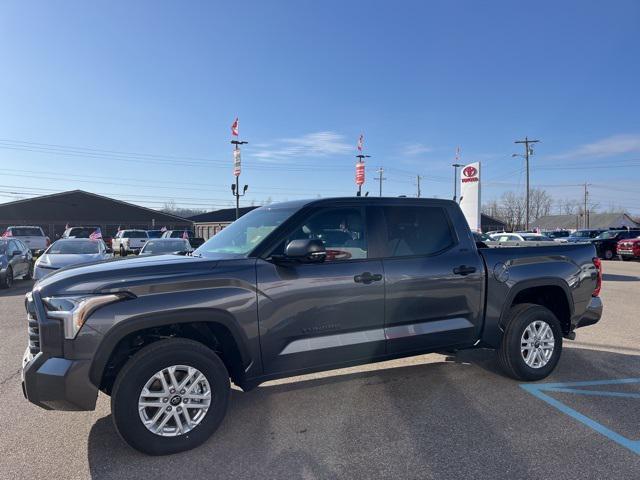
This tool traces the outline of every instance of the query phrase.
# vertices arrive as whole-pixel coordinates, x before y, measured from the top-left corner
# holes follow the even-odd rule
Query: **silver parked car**
[[[28,280],[31,276],[32,260],[32,254],[30,250],[21,240],[12,238],[0,238],[0,288],[10,288],[13,284],[15,278],[21,277]]]
[[[34,266],[34,278],[37,280],[56,270],[67,266],[83,264],[113,258],[112,254],[107,252],[106,247],[103,241],[99,240],[72,238],[64,238],[56,241],[39,257]]]

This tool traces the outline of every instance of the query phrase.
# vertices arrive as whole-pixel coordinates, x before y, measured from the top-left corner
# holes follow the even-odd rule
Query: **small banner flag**
[[[240,149],[235,149],[233,150],[234,162],[234,170],[233,172],[234,176],[238,177],[240,175],[241,171],[241,156]]]
[[[6,230],[2,235],[1,238],[5,238],[12,237],[12,232],[10,230]]]
[[[98,227],[95,231],[90,234],[89,239],[94,240],[102,239],[102,236],[101,229]]]
[[[236,136],[236,138],[239,134],[239,120],[237,116],[231,127],[231,130],[232,136]]]
[[[167,230],[166,226],[164,226],[159,230],[162,232],[166,232]]]
[[[361,134],[358,141],[357,146],[358,151],[362,152],[364,145],[364,136],[365,135]]]

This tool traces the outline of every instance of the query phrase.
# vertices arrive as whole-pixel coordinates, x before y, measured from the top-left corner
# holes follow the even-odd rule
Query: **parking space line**
[[[632,384],[640,384],[640,378],[629,378],[625,379],[588,381],[561,383],[537,384],[521,384],[520,387],[567,415],[638,455],[640,455],[640,441],[634,441],[606,427],[600,423],[581,413],[575,410],[564,403],[548,395],[543,392],[558,392],[585,395],[636,398],[640,398],[640,394],[629,392],[612,392],[592,390],[584,390],[575,387],[609,385]]]

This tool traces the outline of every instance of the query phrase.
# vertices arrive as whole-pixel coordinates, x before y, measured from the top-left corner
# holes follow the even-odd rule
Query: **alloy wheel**
[[[521,354],[526,364],[530,367],[535,369],[544,367],[548,363],[552,356],[555,348],[555,340],[553,332],[549,324],[541,320],[535,320],[526,327],[521,338]]]
[[[202,422],[206,415],[212,400],[212,393],[210,385],[206,377],[196,368],[183,365],[173,365],[156,372],[145,384],[140,394],[138,402],[138,408],[140,419],[147,429],[153,433],[162,436],[176,436],[185,434],[189,432]]]

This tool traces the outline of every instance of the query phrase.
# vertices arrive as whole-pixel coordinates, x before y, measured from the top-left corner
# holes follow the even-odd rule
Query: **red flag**
[[[239,134],[239,120],[237,116],[231,127],[231,130],[232,136],[236,136],[236,138]]]
[[[12,237],[12,232],[10,230],[6,230],[2,235],[1,237],[4,238]]]
[[[364,144],[364,136],[365,135],[361,134],[358,141],[357,146],[358,151],[362,152]]]

